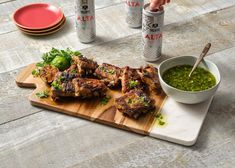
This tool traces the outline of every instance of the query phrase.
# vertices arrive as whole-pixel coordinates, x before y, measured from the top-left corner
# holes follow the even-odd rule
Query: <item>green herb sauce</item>
[[[192,66],[190,65],[179,65],[181,66],[176,66],[169,69],[163,74],[163,80],[168,84],[171,86],[184,91],[199,91],[208,89],[216,85],[216,80],[214,76],[208,71],[203,68],[197,67],[193,73],[192,74],[190,78],[188,76],[191,70],[192,70]]]

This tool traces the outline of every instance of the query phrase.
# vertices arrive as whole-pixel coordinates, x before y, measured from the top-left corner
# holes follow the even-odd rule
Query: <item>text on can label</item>
[[[146,39],[151,40],[156,40],[162,38],[162,33],[158,33],[160,34],[146,34],[145,37]]]
[[[78,16],[77,19],[79,21],[90,21],[94,19],[94,16]]]

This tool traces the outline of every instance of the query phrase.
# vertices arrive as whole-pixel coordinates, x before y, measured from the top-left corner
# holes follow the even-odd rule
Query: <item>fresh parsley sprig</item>
[[[47,90],[44,91],[38,92],[37,91],[36,96],[38,96],[40,98],[45,98],[49,97],[49,91]]]

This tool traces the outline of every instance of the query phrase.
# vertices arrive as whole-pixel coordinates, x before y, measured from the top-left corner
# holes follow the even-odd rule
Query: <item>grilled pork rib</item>
[[[95,76],[96,76],[104,82],[107,86],[112,88],[114,87],[118,87],[120,84],[120,80],[121,72],[122,72],[121,68],[115,66],[110,64],[104,63],[102,65],[98,65],[100,66],[95,70]]]
[[[85,58],[87,57],[79,56],[80,57],[76,56],[72,56],[73,64],[76,64],[78,69],[78,73],[82,75],[83,77],[87,77],[88,76],[93,75],[93,74],[95,70],[98,66],[97,62],[96,62],[91,59]]]
[[[146,113],[155,108],[154,103],[155,101],[149,97],[146,93],[141,90],[131,90],[131,91],[116,99],[115,100],[115,105],[118,110],[124,114],[125,114],[130,117],[133,118],[137,119],[140,115]]]
[[[140,76],[137,71],[137,69],[133,69],[127,66],[127,67],[124,68],[123,71],[121,79],[122,88],[122,92],[125,93],[131,91],[129,90],[138,89],[143,89],[143,84]]]
[[[158,76],[158,72],[157,68],[156,68],[151,65],[147,65],[146,67],[142,68],[141,68],[140,72],[141,78],[144,84],[145,83],[147,85],[150,91],[154,91],[158,93],[162,92],[161,91],[161,88]]]
[[[55,99],[59,98],[60,97],[75,97],[84,98],[101,97],[105,95],[107,90],[107,88],[103,82],[99,80],[95,79],[85,78],[80,78],[76,76],[76,74],[67,73],[63,71],[61,76],[60,74],[52,84],[52,98]]]
[[[41,79],[45,82],[49,84],[49,83],[53,82],[53,79],[54,81],[56,75],[59,71],[58,68],[55,67],[50,65],[46,65],[39,70],[39,75]]]
[[[84,78],[74,78],[72,82],[75,88],[75,97],[88,98],[96,97],[100,97],[105,96],[107,89],[106,85],[101,81],[96,79]]]

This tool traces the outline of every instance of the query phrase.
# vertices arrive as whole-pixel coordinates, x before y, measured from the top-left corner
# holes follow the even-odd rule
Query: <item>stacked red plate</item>
[[[52,5],[40,3],[36,3],[38,4],[32,4],[22,7],[15,11],[13,15],[13,19],[17,27],[24,33],[30,35],[34,35],[38,36],[51,34],[58,31],[59,30],[64,26],[66,19],[62,11],[58,8]]]

